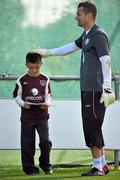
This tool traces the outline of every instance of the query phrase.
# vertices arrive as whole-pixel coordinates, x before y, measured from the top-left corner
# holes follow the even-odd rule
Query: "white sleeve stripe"
[[[101,61],[108,59],[107,60],[109,59],[110,61],[110,56],[108,55],[103,55],[105,56],[102,56],[99,58],[100,60]]]
[[[48,93],[48,88],[49,80],[47,80],[45,92],[45,95],[49,94]]]
[[[14,98],[17,104],[20,106],[24,107],[24,103],[26,103],[22,100],[21,96],[18,95],[16,98]]]
[[[49,92],[49,87],[48,87],[50,82],[49,78],[48,78],[45,91],[45,102],[46,104],[51,105],[51,94]]]
[[[19,89],[18,87],[18,91],[17,94],[21,96],[22,94],[22,86],[20,80],[20,78],[18,78],[16,84],[17,82]]]
[[[106,56],[103,56],[99,58],[101,63],[103,76],[103,83],[111,83],[111,70],[110,57],[109,55],[104,55]]]
[[[22,76],[18,78],[16,82],[18,86],[18,89],[17,96],[18,97],[14,98],[16,102],[19,106],[24,107],[24,103],[25,103],[22,99],[22,86],[20,80],[20,79]]]

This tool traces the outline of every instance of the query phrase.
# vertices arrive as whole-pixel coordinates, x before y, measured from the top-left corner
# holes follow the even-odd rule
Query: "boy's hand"
[[[25,110],[26,109],[30,109],[30,104],[25,102],[24,105]]]
[[[42,105],[39,107],[43,109],[48,109],[49,106],[46,104]]]

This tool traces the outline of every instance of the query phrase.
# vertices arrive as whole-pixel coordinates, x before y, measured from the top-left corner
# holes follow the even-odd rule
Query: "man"
[[[43,49],[35,50],[39,53],[44,57],[55,56],[66,55],[74,52],[82,48],[81,59],[81,68],[80,72],[81,76],[80,75],[81,81],[80,80],[81,87],[81,91],[82,113],[83,125],[84,133],[86,144],[91,150],[93,159],[93,165],[92,169],[88,172],[81,175],[84,176],[88,176],[103,175],[108,174],[109,171],[105,159],[103,147],[104,147],[104,141],[102,131],[102,126],[104,118],[105,110],[107,106],[114,102],[115,96],[111,88],[111,71],[109,51],[109,45],[107,36],[101,28],[97,26],[95,22],[97,11],[96,5],[89,1],[79,3],[77,10],[77,14],[76,19],[79,26],[83,27],[84,31],[82,35],[74,42],[65,45],[61,47],[49,50]]]
[[[48,122],[49,116],[48,111],[48,107],[51,103],[51,99],[50,82],[49,78],[41,73],[40,70],[42,63],[41,55],[39,54],[30,52],[26,56],[26,65],[28,69],[28,72],[17,79],[16,86],[13,93],[13,96],[16,102],[21,108],[21,154],[22,164],[24,172],[28,175],[34,175],[39,173],[39,169],[35,166],[34,160],[35,150],[35,131],[37,131],[39,136],[40,142],[39,147],[40,145],[41,154],[39,160],[39,165],[45,173],[46,174],[52,174],[52,167],[50,163],[50,152],[52,144],[49,138],[49,133]]]

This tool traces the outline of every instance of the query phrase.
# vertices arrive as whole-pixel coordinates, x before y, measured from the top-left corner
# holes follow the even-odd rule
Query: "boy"
[[[43,171],[47,174],[52,174],[52,167],[49,160],[50,152],[52,145],[51,140],[50,142],[49,135],[48,122],[49,116],[48,111],[48,107],[51,103],[51,98],[50,81],[48,77],[47,76],[40,73],[40,69],[42,64],[41,55],[36,53],[29,52],[26,56],[26,67],[28,68],[28,72],[17,79],[16,86],[13,93],[13,96],[16,102],[21,108],[21,155],[23,171],[27,174],[30,175],[38,174],[39,173],[39,169],[35,166],[34,162],[35,148],[35,130],[37,131],[39,136],[40,142],[39,146],[41,151],[41,154],[39,158],[39,165]]]

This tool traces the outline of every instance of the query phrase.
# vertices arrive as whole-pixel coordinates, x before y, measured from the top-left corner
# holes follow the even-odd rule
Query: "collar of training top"
[[[86,31],[85,30],[86,35],[87,35],[92,32],[95,31],[93,30],[97,27],[96,23],[93,27]]]

